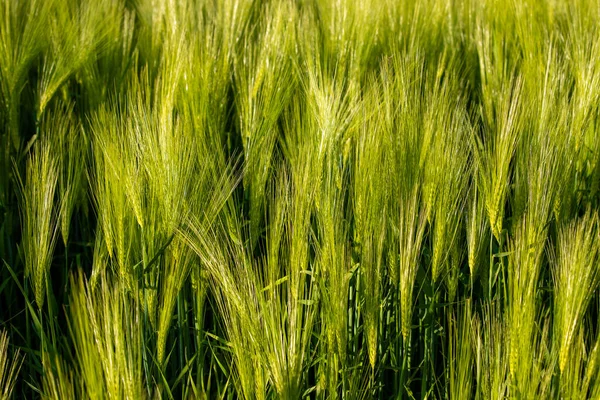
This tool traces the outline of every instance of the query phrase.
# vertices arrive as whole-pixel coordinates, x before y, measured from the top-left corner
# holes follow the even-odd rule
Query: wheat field
[[[600,2],[591,0],[0,0],[0,399],[132,399],[600,399]]]

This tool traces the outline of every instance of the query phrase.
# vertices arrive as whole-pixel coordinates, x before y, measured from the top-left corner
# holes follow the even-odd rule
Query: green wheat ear
[[[39,309],[43,307],[45,301],[48,275],[58,231],[57,226],[57,209],[55,205],[55,192],[57,187],[59,175],[59,165],[50,142],[46,139],[37,143],[27,164],[25,181],[22,185],[22,202],[23,228],[22,243],[25,260],[25,272],[32,285],[35,299]]]
[[[600,255],[600,249],[598,245],[598,219],[597,214],[588,214],[580,221],[573,222],[559,233],[558,253],[554,268],[556,298],[557,302],[555,312],[557,340],[559,347],[559,367],[562,372],[569,361],[572,346],[580,327],[585,313],[594,293],[600,283],[600,273],[596,265]]]
[[[497,241],[501,241],[502,224],[503,216],[503,212],[499,210],[500,198],[501,200],[502,196],[498,195],[496,199],[491,200],[488,204],[488,213],[492,232]]]
[[[21,367],[24,359],[20,354],[18,349],[11,357],[9,353],[9,341],[8,332],[2,329],[0,332],[0,399],[5,400],[12,398],[12,393]]]
[[[77,372],[81,381],[81,393],[92,398],[113,398],[134,399],[145,398],[143,386],[144,382],[142,371],[142,354],[144,350],[142,343],[141,307],[139,303],[120,282],[111,283],[106,276],[100,276],[98,285],[94,289],[81,273],[71,277],[71,298],[69,304],[68,324],[70,334],[74,341],[75,357]]]

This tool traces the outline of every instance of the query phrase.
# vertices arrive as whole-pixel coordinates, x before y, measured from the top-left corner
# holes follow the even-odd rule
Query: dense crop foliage
[[[103,399],[197,398],[204,399],[383,399],[396,398],[505,399],[600,399],[600,2],[587,0],[0,0],[0,398]]]

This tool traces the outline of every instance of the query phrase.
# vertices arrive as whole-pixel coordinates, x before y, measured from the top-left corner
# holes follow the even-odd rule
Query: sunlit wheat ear
[[[310,339],[314,334],[314,324],[318,315],[317,292],[313,271],[309,263],[305,249],[308,245],[304,239],[308,225],[295,210],[305,213],[302,208],[305,204],[301,199],[306,196],[306,191],[298,191],[289,184],[287,173],[284,169],[278,176],[278,186],[270,199],[273,206],[269,219],[270,223],[267,240],[267,258],[255,267],[256,271],[263,271],[260,308],[266,320],[264,336],[265,348],[265,360],[274,389],[281,398],[295,398],[301,395],[304,378],[302,371],[310,360],[308,353],[310,346]],[[296,215],[300,218],[292,220],[290,215]]]
[[[553,367],[552,355],[549,351],[548,344],[550,321],[537,299],[540,288],[539,278],[541,273],[543,251],[545,246],[545,235],[540,233],[537,225],[526,216],[516,227],[508,258],[507,291],[508,328],[510,333],[510,343],[509,362],[511,382],[514,386],[514,390],[521,396],[544,396],[548,394]],[[536,382],[535,386],[530,382]]]
[[[584,388],[589,388],[589,392],[593,398],[599,396],[600,396],[600,377],[599,373],[600,369],[600,335],[597,335],[596,339],[591,348],[587,361],[587,368],[585,373],[584,382]]]
[[[23,359],[18,350],[13,353],[15,354],[9,354],[9,340],[7,331],[2,330],[0,333],[0,400],[7,400],[12,398],[12,394],[23,360]]]
[[[485,248],[485,244],[486,232],[489,236],[489,224],[485,209],[485,205],[477,186],[474,182],[470,190],[466,212],[466,227],[468,254],[468,263],[472,279],[478,276],[482,256],[482,252]]]
[[[486,207],[492,232],[498,241],[502,231],[506,200],[511,176],[510,164],[516,148],[520,125],[520,106],[519,96],[521,88],[521,79],[516,78],[508,87],[504,88],[498,106],[499,119],[494,127],[496,131],[491,133],[491,137],[486,139],[476,151],[485,150],[476,158],[480,163],[479,168],[481,173],[480,178],[485,196]]]
[[[0,84],[2,89],[0,93],[3,99],[2,105],[5,109],[8,119],[8,130],[5,137],[4,145],[10,152],[10,145],[14,150],[18,149],[24,144],[19,134],[20,102],[22,91],[27,81],[27,76],[36,58],[44,48],[45,41],[44,36],[53,1],[36,0],[19,2],[4,0],[0,4],[0,15],[2,19],[0,26]]]
[[[521,136],[517,154],[514,159],[514,189],[511,204],[513,220],[518,220],[525,212],[535,231],[534,235],[545,236],[546,228],[553,215],[559,219],[570,218],[568,209],[572,209],[569,198],[573,196],[574,189],[569,181],[573,181],[574,173],[572,160],[576,153],[573,149],[571,136],[568,132],[569,120],[569,106],[566,93],[570,90],[569,82],[564,65],[560,63],[552,42],[543,61],[539,60],[542,56],[534,57],[525,63],[524,68],[533,81],[540,81],[537,85],[526,86],[521,101],[531,109],[524,113],[526,128]]]
[[[57,208],[55,204],[55,193],[59,177],[58,162],[48,140],[38,142],[29,159],[27,165],[26,178],[22,188],[22,207],[23,225],[22,246],[25,263],[25,272],[31,283],[37,305],[41,309],[45,302],[48,275],[51,264],[58,231],[57,226]]]
[[[63,360],[57,353],[43,350],[42,357],[42,365],[45,371],[42,381],[42,399],[57,400],[67,398],[73,398],[77,397],[73,371],[68,363]]]
[[[428,159],[432,132],[424,134],[421,129],[429,101],[419,99],[423,92],[431,94],[427,89],[427,76],[422,57],[417,53],[416,59],[399,57],[394,64],[383,69],[381,92],[382,104],[381,123],[383,127],[386,147],[389,147],[390,156],[389,169],[389,180],[394,183],[390,188],[389,200],[390,248],[397,254],[391,254],[390,275],[399,297],[398,311],[401,322],[402,337],[408,340],[412,323],[415,282],[420,265],[423,245],[427,223],[428,207],[423,197],[422,186],[424,175],[424,166]]]
[[[85,170],[85,139],[79,123],[74,113],[72,104],[60,104],[44,115],[41,125],[41,134],[51,142],[52,150],[56,156],[59,174],[57,190],[59,203],[59,224],[63,242],[66,246],[68,241],[72,214],[81,197],[82,186]]]
[[[600,272],[598,266],[600,249],[598,243],[599,234],[597,214],[587,214],[582,220],[573,222],[559,233],[557,248],[557,258],[553,269],[555,284],[555,330],[559,347],[559,365],[561,372],[565,369],[573,343],[579,330],[582,326],[582,321],[590,302],[600,283]]]
[[[471,309],[472,305],[469,299],[463,304],[458,306],[458,312],[448,315],[448,328],[449,332],[448,343],[448,364],[446,372],[448,375],[450,399],[465,399],[471,396],[473,381],[474,360],[476,347],[473,338],[473,318]]]
[[[323,388],[324,393],[336,393],[343,378],[338,371],[347,367],[346,361],[346,346],[349,339],[347,328],[349,316],[348,296],[352,274],[352,264],[349,258],[349,231],[345,222],[348,214],[344,202],[348,188],[348,174],[350,162],[351,138],[356,121],[355,117],[359,104],[357,88],[353,83],[346,84],[344,78],[350,73],[347,65],[339,65],[336,74],[325,72],[318,67],[320,60],[311,55],[309,71],[306,78],[309,95],[307,101],[309,112],[309,118],[313,120],[317,129],[305,143],[309,146],[308,150],[315,159],[315,169],[309,172],[319,180],[315,192],[315,219],[318,284],[322,310],[321,333],[323,341],[319,349],[322,353],[331,355],[319,367],[319,374],[326,384]]]
[[[192,252],[181,239],[175,239],[175,242],[171,244],[164,258],[164,268],[161,275],[160,301],[161,305],[158,314],[157,360],[161,367],[165,359],[165,353],[167,337],[173,315],[176,299],[181,289],[189,274],[190,269],[194,260]]]
[[[190,214],[186,225],[186,229],[182,229],[181,234],[185,241],[201,260],[200,268],[204,270],[203,274],[214,297],[214,306],[222,319],[224,332],[227,343],[227,355],[225,361],[230,371],[232,382],[238,396],[249,399],[264,398],[269,376],[267,367],[264,363],[264,324],[265,316],[259,316],[258,310],[262,288],[257,280],[259,276],[245,253],[245,245],[241,240],[242,230],[238,214],[227,205],[223,216],[217,220],[214,226],[210,226],[197,215]]]
[[[264,13],[268,20],[257,25],[258,33],[256,38],[250,36],[247,40],[256,40],[256,45],[244,45],[238,57],[234,58],[234,82],[236,89],[236,103],[239,114],[239,122],[245,159],[244,186],[249,194],[250,210],[251,238],[254,244],[258,237],[258,230],[264,213],[265,197],[265,184],[271,172],[271,164],[273,148],[280,133],[277,126],[277,122],[295,87],[292,63],[292,55],[295,38],[293,29],[289,22],[295,10],[291,3],[283,2],[277,5],[266,6]]]
[[[94,3],[85,1],[79,2],[55,2],[52,11],[53,16],[50,20],[48,25],[49,29],[46,33],[50,48],[43,59],[40,78],[38,82],[38,93],[37,116],[41,117],[52,99],[64,82],[84,66],[88,62],[101,54],[115,32],[117,32],[124,6],[119,1],[101,0]]]
[[[99,109],[91,119],[92,147],[94,165],[91,176],[91,183],[93,198],[98,214],[98,228],[102,230],[102,236],[109,258],[116,269],[120,277],[131,284],[133,271],[131,261],[133,245],[138,237],[133,233],[143,219],[141,211],[141,200],[145,194],[144,174],[136,153],[135,136],[125,134],[127,131],[119,108],[106,106]]]
[[[573,337],[566,360],[560,370],[559,378],[557,384],[558,388],[558,392],[562,398],[595,398],[595,394],[599,394],[598,379],[598,348],[600,340],[591,341],[590,333],[586,326],[582,325],[578,327],[577,333]]]
[[[421,208],[419,195],[417,190],[414,190],[413,194],[409,197],[408,202],[403,205],[400,215],[400,227],[395,227],[399,240],[400,256],[398,261],[401,323],[402,336],[406,339],[409,337],[412,325],[414,284],[419,266],[419,255],[423,240],[426,223],[426,216],[425,209]]]
[[[431,97],[441,102],[432,104],[425,117],[426,120],[433,120],[430,129],[436,132],[432,139],[431,153],[425,166],[425,181],[423,185],[432,187],[430,199],[426,201],[432,226],[432,261],[431,270],[433,281],[438,283],[440,276],[444,275],[444,268],[449,262],[450,254],[458,242],[458,235],[460,231],[465,207],[468,181],[471,171],[471,161],[469,157],[466,124],[466,119],[462,111],[464,106],[460,100],[455,102],[454,97],[461,96],[454,84],[447,84],[434,89]]]
[[[370,366],[374,369],[378,361],[379,326],[384,265],[383,261],[385,244],[387,233],[386,225],[380,222],[387,219],[388,190],[384,190],[386,177],[385,170],[379,166],[388,161],[383,146],[383,137],[375,117],[378,101],[376,94],[370,93],[361,109],[362,125],[359,129],[355,153],[354,209],[353,213],[356,220],[356,228],[354,232],[354,242],[353,254],[358,254],[361,278],[364,282],[361,286],[362,296],[364,300],[363,314],[365,319],[366,340]]]
[[[511,50],[516,47],[514,35],[510,27],[516,22],[511,7],[496,13],[490,13],[490,7],[479,3],[475,8],[476,14],[474,39],[478,54],[481,79],[482,102],[481,113],[486,134],[483,138],[474,133],[474,138],[477,143],[474,149],[475,160],[479,171],[479,177],[492,232],[498,241],[504,226],[504,216],[507,194],[511,178],[511,161],[516,149],[518,136],[522,127],[522,114],[524,108],[520,99],[523,78],[517,71],[516,67],[520,58],[512,55]],[[502,37],[502,45],[496,40]]]
[[[144,399],[147,395],[143,388],[144,382],[142,371],[142,353],[144,349],[142,343],[142,331],[140,306],[121,283],[111,284],[106,276],[102,276],[96,288],[91,288],[82,275],[71,279],[72,294],[69,305],[69,331],[73,339],[75,351],[74,366],[82,382],[82,396],[94,398]]]
[[[215,296],[215,306],[222,319],[227,342],[228,351],[227,362],[231,372],[233,384],[239,397],[247,399],[265,398],[268,379],[268,369],[264,362],[264,341],[265,317],[259,317],[261,290],[254,267],[248,261],[243,252],[243,244],[232,238],[241,236],[239,218],[229,214],[223,219],[229,219],[218,229],[204,230],[198,221],[190,221],[189,231],[184,233],[188,242],[201,259],[208,272],[210,287]]]
[[[571,105],[573,116],[573,134],[575,141],[575,149],[578,151],[592,144],[593,131],[598,129],[588,130],[589,124],[593,125],[592,121],[598,118],[591,116],[597,111],[597,102],[600,95],[599,85],[600,79],[600,65],[599,61],[600,47],[597,41],[591,39],[597,32],[598,11],[597,4],[592,4],[585,2],[585,6],[574,6],[568,7],[568,17],[569,23],[566,27],[567,54],[565,63],[569,69],[569,74],[574,84],[574,100]]]
[[[509,364],[508,360],[509,346],[509,339],[505,333],[507,326],[498,303],[491,303],[483,306],[481,316],[474,316],[473,329],[473,336],[475,352],[475,367],[476,389],[477,398],[501,400],[506,398],[509,393]]]

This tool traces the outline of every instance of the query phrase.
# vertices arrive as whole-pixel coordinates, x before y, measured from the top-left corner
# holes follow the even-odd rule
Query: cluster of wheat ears
[[[0,0],[0,398],[95,399],[527,399],[600,399],[600,2],[591,0]]]

